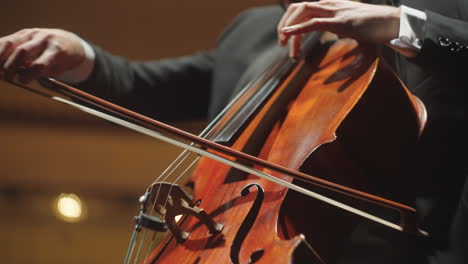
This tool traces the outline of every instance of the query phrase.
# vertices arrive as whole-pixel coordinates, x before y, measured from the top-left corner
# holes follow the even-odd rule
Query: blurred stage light
[[[84,207],[82,202],[78,196],[74,194],[69,194],[61,193],[56,200],[54,207],[57,216],[61,219],[67,222],[76,222],[82,219],[84,214]]]

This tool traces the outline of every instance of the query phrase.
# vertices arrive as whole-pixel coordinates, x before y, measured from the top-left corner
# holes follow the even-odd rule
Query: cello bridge
[[[222,231],[223,225],[215,222],[202,208],[198,207],[199,202],[194,202],[192,196],[187,193],[178,185],[165,182],[159,182],[150,186],[146,194],[140,198],[141,208],[139,216],[135,217],[136,225],[136,229],[139,230],[143,227],[156,231],[165,231],[169,229],[180,244],[189,238],[189,232],[182,230],[178,224],[179,220],[182,216],[186,216],[190,215],[198,218],[201,224],[205,225],[213,236]],[[151,214],[146,214],[149,208]],[[158,216],[153,215],[155,212]]]

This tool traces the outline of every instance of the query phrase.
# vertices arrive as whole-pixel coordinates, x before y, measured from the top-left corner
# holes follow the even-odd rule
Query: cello
[[[422,233],[417,227],[413,210],[406,206],[330,182],[350,183],[368,192],[379,193],[373,181],[380,181],[396,174],[403,167],[406,156],[422,131],[425,120],[424,106],[410,94],[386,66],[365,48],[360,47],[354,42],[346,40],[320,47],[320,51],[312,50],[307,54],[324,54],[288,62],[281,60],[247,89],[241,93],[203,134],[203,139],[173,129],[50,79],[41,81],[47,90],[33,90],[114,122],[113,115],[123,115],[125,120],[118,122],[139,131],[156,137],[152,129],[177,136],[189,142],[185,148],[225,161],[239,167],[251,167],[242,172],[233,169],[229,166],[206,159],[201,159],[192,177],[194,189],[193,198],[172,182],[156,181],[140,200],[141,208],[125,263],[301,263],[333,263],[333,247],[347,237],[352,227],[344,226],[328,242],[307,217],[299,218],[304,209],[317,211],[311,217],[329,221],[327,217],[340,215],[329,208],[313,207],[307,195],[392,228],[417,235]],[[399,212],[400,222],[395,224],[336,200],[350,200],[358,207],[372,203]],[[144,229],[156,231],[170,230],[172,234],[153,250],[142,249],[136,237]],[[91,106],[83,106],[63,98],[72,97],[86,102]],[[273,87],[262,77],[281,79]],[[112,114],[97,113],[95,108],[103,107]],[[394,137],[382,140],[384,132]],[[331,194],[334,199],[327,198],[319,192]],[[377,173],[379,178],[374,180],[369,176]],[[323,180],[309,175],[320,175]],[[301,192],[298,196],[290,190]],[[15,82],[19,86],[29,88],[22,84]],[[179,160],[186,159],[184,153]]]

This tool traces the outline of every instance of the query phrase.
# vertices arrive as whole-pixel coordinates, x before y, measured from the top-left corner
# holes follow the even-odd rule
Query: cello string
[[[137,236],[138,231],[135,229],[132,233],[131,239],[130,240],[129,247],[127,249],[126,256],[125,254],[124,264],[127,264],[129,260],[130,257],[130,253],[131,245],[134,243]]]
[[[156,232],[154,232],[153,237],[150,244],[147,248],[147,252],[145,258],[143,262],[143,264],[146,264],[148,258],[154,245],[156,237]]]
[[[199,137],[206,138],[208,134],[212,131],[215,126],[228,110],[247,90],[247,88],[251,85],[246,85],[239,94],[235,96],[227,106],[206,126],[199,135]],[[176,169],[179,165],[180,167],[180,163],[184,161],[186,157],[190,155],[193,152],[189,152],[186,148],[179,155],[166,169],[163,173],[163,174],[168,171],[171,167],[176,166]],[[155,183],[162,177],[162,173],[155,181],[154,183]],[[182,158],[180,157],[186,154],[187,156],[183,158],[180,162],[178,161]],[[189,143],[192,147],[195,143]],[[171,174],[175,169],[175,168],[171,170]],[[179,164],[175,165],[175,163]]]
[[[155,183],[164,176],[164,177],[163,181],[167,179],[183,162],[190,154],[188,151],[184,150],[179,155],[163,172],[159,175],[153,184]],[[135,262],[137,261],[145,239],[147,231],[145,228],[143,231],[141,242],[140,240],[135,260]],[[157,202],[161,187],[161,185],[160,185],[155,196],[153,203],[150,210],[149,215],[152,215],[155,209],[156,203]],[[164,206],[165,207],[168,197],[166,197],[166,200]],[[153,189],[152,188],[150,191],[151,195],[153,191]],[[163,175],[168,174],[165,176]],[[170,191],[168,194],[169,195]],[[154,239],[155,235],[153,238]]]
[[[137,252],[135,256],[134,264],[136,264],[138,260],[142,246],[146,237],[147,231],[146,229],[145,229],[142,235],[140,244],[138,248]]]
[[[185,160],[188,155],[190,155],[187,150],[183,150],[179,155],[161,174],[157,177],[153,183],[154,184],[158,182],[166,173],[168,175],[164,177],[163,181],[168,178],[181,163]]]
[[[299,235],[304,244],[307,246],[310,251],[314,253],[314,255],[318,261],[322,264],[326,264],[326,263],[321,257],[312,245],[308,242],[303,234],[301,234]]]
[[[131,240],[134,242],[130,243],[128,250],[127,248],[127,255],[125,259],[125,264],[128,264],[131,259],[135,245],[134,241],[135,242],[138,238],[139,234],[140,233],[136,230],[135,229],[132,235]]]
[[[181,179],[180,178],[188,172],[190,168],[192,168],[195,164],[200,158],[200,156],[197,156],[191,163],[191,164],[187,166],[183,172],[179,175],[178,176],[175,180],[171,185],[169,189],[168,196],[167,196],[163,207],[165,208],[169,197],[169,195],[171,192],[172,188],[177,181]]]
[[[182,176],[186,174],[196,163],[199,160],[200,156],[197,156],[184,170],[182,173],[180,173],[170,186],[169,190],[164,203],[163,208],[165,208],[169,199],[169,196],[174,185],[176,183],[180,180]],[[147,253],[145,257],[145,262],[148,257],[150,252],[151,252],[152,245],[154,244],[156,236],[153,236],[153,238],[147,248]],[[143,244],[143,240],[142,242],[141,240],[137,255],[137,259],[138,257]],[[188,157],[191,153],[188,153],[184,158],[184,159]],[[154,203],[153,206],[151,210],[154,210]],[[178,166],[182,163],[180,161],[180,163],[176,165]],[[145,229],[145,233],[146,235],[146,231]]]
[[[172,164],[167,167],[164,171],[155,181],[155,183],[164,176],[165,177],[161,180],[165,182],[183,162],[189,157],[191,153],[185,150],[179,154],[179,156],[172,163]],[[159,185],[152,205],[150,209],[149,214],[151,215],[153,214],[155,210],[156,204],[158,200],[161,189],[161,185]],[[137,261],[144,243],[146,236],[147,231],[146,228],[143,232],[142,239],[138,248],[137,254],[135,258],[135,263]],[[164,204],[163,208],[165,208],[166,207],[170,192],[172,187],[174,183],[171,183],[171,186],[164,202]],[[153,236],[153,238],[152,242],[153,242],[154,242],[155,236]],[[150,192],[152,194],[153,190],[152,188]],[[150,243],[149,247],[152,247]],[[151,194],[150,197],[152,196]],[[146,258],[148,257],[147,255]]]
[[[158,178],[153,184],[157,183],[160,178],[161,178],[163,174],[168,174],[161,180],[163,181],[167,180],[182,163],[189,157],[191,153],[186,150],[184,150],[178,157]],[[159,185],[152,205],[151,208],[150,214],[152,214],[154,210],[154,208],[159,197],[159,194],[161,189],[161,185]],[[169,196],[170,192],[168,192]],[[168,197],[165,198],[168,199]]]
[[[152,183],[155,184],[162,178],[164,174],[168,174],[161,180],[163,181],[167,180],[170,176],[191,154],[188,150],[183,150],[179,155],[165,170],[161,175],[157,177],[157,179]],[[162,186],[158,186],[158,190],[155,196],[155,198],[153,204],[151,208],[150,214],[152,214]],[[152,193],[153,189],[151,189]]]

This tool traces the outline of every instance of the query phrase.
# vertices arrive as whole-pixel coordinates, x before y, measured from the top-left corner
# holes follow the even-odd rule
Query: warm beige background
[[[0,83],[0,262],[6,263],[121,263],[132,228],[132,216],[137,213],[137,198],[178,151],[164,144],[115,126],[16,88]],[[134,59],[150,59],[187,54],[197,49],[209,49],[214,46],[216,38],[222,30],[240,11],[249,7],[274,3],[276,0],[196,1],[191,0],[161,1],[83,0],[79,1],[55,0],[16,0],[1,2],[0,37],[25,27],[58,27],[68,29],[114,53]],[[54,198],[62,192],[71,192],[79,194],[88,206],[87,218],[79,223],[71,224],[63,222],[54,217],[51,209]],[[192,124],[178,124],[192,130]]]

